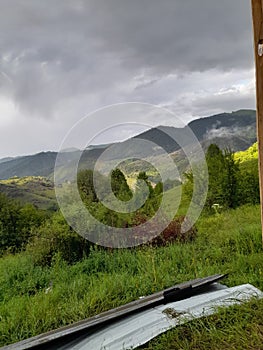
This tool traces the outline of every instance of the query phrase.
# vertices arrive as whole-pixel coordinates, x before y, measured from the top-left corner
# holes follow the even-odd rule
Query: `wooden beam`
[[[256,93],[257,115],[257,136],[258,140],[259,168],[260,197],[261,201],[261,217],[262,237],[263,241],[263,229],[262,225],[263,221],[263,55],[263,51],[260,53],[261,49],[263,50],[263,0],[251,0],[252,8],[253,25],[254,35],[254,51],[256,74]]]

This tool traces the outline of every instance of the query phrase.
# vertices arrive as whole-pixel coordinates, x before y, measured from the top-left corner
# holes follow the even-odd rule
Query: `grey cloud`
[[[143,88],[154,83],[167,74],[180,73],[186,74],[193,71],[205,71],[210,69],[227,70],[252,67],[252,49],[251,26],[249,2],[234,0],[213,1],[209,0],[106,0],[68,0],[64,1],[5,0],[1,1],[0,26],[1,70],[13,80],[13,87],[0,85],[4,92],[8,92],[25,112],[47,117],[53,115],[58,105],[68,98],[96,94],[100,95],[101,104],[107,103],[107,90],[117,100],[122,100],[122,86],[131,82],[133,76],[144,73],[148,82]],[[133,89],[140,88],[142,83],[138,82],[138,86],[129,89],[123,99],[132,99]]]
[[[13,140],[12,153],[27,152],[32,149],[54,149],[58,147],[59,141],[72,125],[80,118],[92,111],[105,105],[129,101],[147,102],[164,106],[188,122],[193,118],[241,108],[254,108],[254,89],[248,89],[247,93],[242,93],[234,87],[244,80],[253,80],[253,61],[252,30],[250,1],[232,0],[47,0],[2,0],[0,16],[0,105],[4,106],[0,112],[6,111],[10,103],[13,109],[2,121],[1,131],[5,133],[1,140],[0,148],[5,156],[9,139]],[[173,125],[172,117],[150,119],[156,123]],[[105,116],[95,122],[102,127],[109,116]],[[15,135],[22,135],[23,142],[12,136],[16,127]],[[10,113],[10,125],[4,124]],[[34,130],[34,137],[30,138],[31,126]]]
[[[99,21],[94,24],[108,48],[123,51],[127,50],[133,57],[132,63],[150,67],[155,71],[158,67],[161,71],[192,70],[206,70],[212,68],[227,69],[252,65],[250,50],[252,43],[251,32],[250,3],[237,0],[223,0],[219,1],[199,0],[167,0],[163,1],[155,0],[137,0],[133,1],[113,0],[109,1],[98,1],[94,8],[95,18]],[[131,62],[125,61],[128,66]],[[104,23],[98,26],[97,23]]]

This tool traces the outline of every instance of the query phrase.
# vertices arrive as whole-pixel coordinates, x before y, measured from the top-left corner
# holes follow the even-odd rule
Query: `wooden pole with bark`
[[[253,23],[254,35],[254,51],[256,74],[256,94],[257,116],[257,137],[258,141],[259,167],[260,198],[261,200],[261,227],[263,222],[263,0],[251,0],[252,10]],[[262,228],[262,241],[263,239],[263,226]]]

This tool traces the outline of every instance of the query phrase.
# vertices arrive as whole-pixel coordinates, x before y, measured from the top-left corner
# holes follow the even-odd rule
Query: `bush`
[[[4,194],[0,194],[0,255],[1,255],[8,251],[14,253],[20,251],[26,245],[30,238],[32,233],[32,229],[38,227],[42,224],[45,219],[45,214],[30,204],[22,206],[17,202],[8,198]]]
[[[27,247],[27,251],[32,257],[35,264],[43,266],[51,264],[52,260],[57,253],[59,253],[62,259],[69,263],[73,263],[78,261],[87,256],[89,253],[91,243],[76,233],[69,227],[60,213],[53,215],[51,220],[47,222],[39,228],[28,245]]]
[[[161,234],[149,242],[153,246],[163,246],[176,242],[180,242],[185,243],[193,241],[196,237],[197,233],[197,230],[195,226],[193,226],[189,225],[190,229],[185,232],[182,231],[182,225],[185,220],[186,225],[190,224],[189,220],[186,216],[181,216],[181,217],[174,219]]]

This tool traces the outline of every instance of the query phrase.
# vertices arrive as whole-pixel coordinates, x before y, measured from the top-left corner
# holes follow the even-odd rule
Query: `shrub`
[[[47,222],[39,228],[27,247],[27,252],[29,252],[33,259],[35,264],[44,266],[51,264],[52,260],[57,253],[59,253],[62,259],[69,263],[77,262],[89,254],[90,247],[91,243],[73,231],[67,224],[61,214],[58,213],[53,216],[51,220]]]
[[[161,234],[151,240],[150,243],[153,246],[163,246],[176,242],[180,242],[185,243],[193,241],[196,237],[197,233],[197,231],[196,227],[191,225],[189,220],[190,219],[184,216],[181,216],[181,217],[174,219],[165,229]],[[185,232],[182,230],[182,226],[183,222],[190,228]]]

